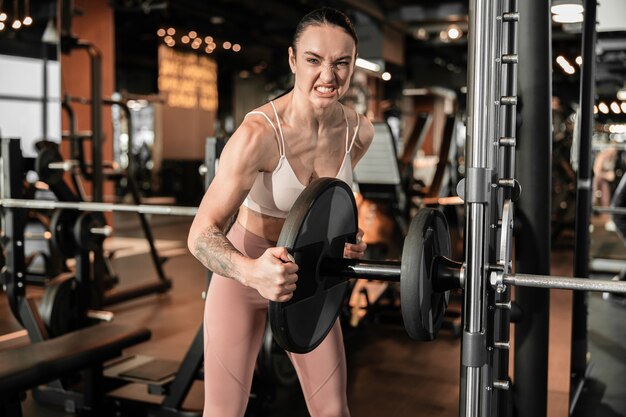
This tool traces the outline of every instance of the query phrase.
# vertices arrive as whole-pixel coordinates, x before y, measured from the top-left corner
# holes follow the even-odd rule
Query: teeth
[[[317,91],[321,92],[322,93],[329,93],[335,90],[333,89],[335,88],[328,87],[316,87]]]

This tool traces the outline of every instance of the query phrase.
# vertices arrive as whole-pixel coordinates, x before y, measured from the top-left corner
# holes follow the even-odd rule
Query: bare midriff
[[[279,218],[262,214],[254,211],[244,206],[241,206],[236,221],[240,223],[245,229],[254,234],[262,237],[270,241],[277,242],[285,220],[284,218]]]

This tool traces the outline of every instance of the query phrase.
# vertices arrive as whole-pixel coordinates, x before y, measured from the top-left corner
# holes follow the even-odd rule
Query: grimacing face
[[[313,104],[322,108],[327,107],[342,97],[348,89],[350,80],[354,70],[356,55],[356,47],[353,38],[341,28],[333,25],[324,24],[308,26],[301,34],[295,46],[296,50],[289,48],[289,63],[292,71],[295,75],[295,84],[294,88],[299,93],[308,96]]]

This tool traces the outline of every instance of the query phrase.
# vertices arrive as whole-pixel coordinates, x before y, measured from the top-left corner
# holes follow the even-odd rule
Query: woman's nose
[[[320,79],[325,82],[333,82],[335,79],[335,71],[333,66],[331,65],[324,65],[321,70]]]

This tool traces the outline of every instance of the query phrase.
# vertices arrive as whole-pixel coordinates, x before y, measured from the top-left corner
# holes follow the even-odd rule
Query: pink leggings
[[[264,332],[268,303],[257,291],[214,273],[205,303],[204,328],[205,405],[203,417],[239,417],[244,415],[248,401],[256,361]],[[288,353],[298,375],[308,409],[312,417],[349,417],[346,388],[347,381],[345,355],[341,328],[337,321],[324,341],[313,351],[307,354]],[[236,221],[227,236],[237,250],[250,257],[256,258],[275,243],[250,233]]]

